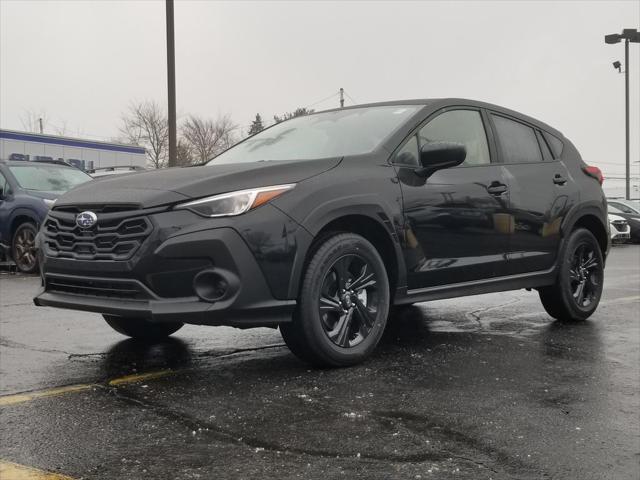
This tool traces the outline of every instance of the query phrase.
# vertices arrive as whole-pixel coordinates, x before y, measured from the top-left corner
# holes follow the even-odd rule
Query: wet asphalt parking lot
[[[38,277],[0,274],[0,478],[92,479],[351,478],[380,479],[640,479],[640,246],[614,247],[608,261],[602,305],[591,319],[578,325],[554,322],[543,311],[535,292],[519,291],[424,303],[393,314],[385,336],[372,359],[352,369],[310,370],[284,347],[278,331],[267,329],[248,330],[187,326],[167,341],[153,345],[123,339],[94,314],[34,307],[30,301],[39,283]]]

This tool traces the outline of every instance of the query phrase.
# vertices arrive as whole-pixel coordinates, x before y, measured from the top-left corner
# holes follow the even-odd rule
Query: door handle
[[[554,184],[559,185],[563,185],[567,183],[567,179],[561,175],[560,174],[556,174],[554,177],[553,182]]]
[[[499,196],[506,192],[507,192],[508,188],[507,185],[501,183],[496,181],[494,181],[488,188],[487,186],[487,191],[492,195]]]

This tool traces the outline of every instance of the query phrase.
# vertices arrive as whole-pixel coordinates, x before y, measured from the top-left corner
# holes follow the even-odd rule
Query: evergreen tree
[[[280,116],[274,115],[274,119],[275,123],[279,123],[286,120],[293,118],[310,114],[314,112],[314,109],[309,109],[305,108],[298,108],[293,112],[287,112]]]
[[[257,113],[255,119],[252,123],[248,132],[249,136],[255,135],[264,129],[263,122],[262,124],[262,119],[259,113]]]

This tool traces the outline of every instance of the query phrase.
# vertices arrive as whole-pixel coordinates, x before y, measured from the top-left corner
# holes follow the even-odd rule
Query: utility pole
[[[43,119],[40,117],[38,120],[39,124],[39,128],[40,134],[43,134]]]
[[[625,141],[626,159],[625,164],[626,168],[625,183],[625,197],[628,201],[631,197],[630,178],[630,141],[629,112],[630,107],[629,102],[629,43],[640,43],[640,32],[635,29],[624,29],[622,34],[613,34],[605,35],[605,43],[610,44],[615,44],[624,39],[625,43],[625,125]],[[619,67],[619,62],[617,62]]]
[[[175,51],[174,28],[174,0],[166,0],[166,21],[167,43],[167,67],[168,101],[168,120],[169,142],[169,148],[168,167],[175,166],[177,157],[177,136],[176,113],[176,98],[175,75]]]
[[[344,106],[344,89],[342,88],[341,87],[339,91],[340,93],[340,107],[343,108]]]

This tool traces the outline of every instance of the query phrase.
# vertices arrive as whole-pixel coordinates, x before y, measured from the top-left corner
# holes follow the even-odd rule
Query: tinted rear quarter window
[[[542,162],[542,156],[539,144],[534,129],[522,123],[497,115],[491,115],[496,129],[502,157],[504,163],[519,163]]]
[[[563,150],[564,145],[562,141],[553,135],[543,131],[543,135],[550,147],[552,151],[555,158],[560,158]]]
[[[540,132],[537,132],[537,136],[541,150],[542,150],[543,158],[546,161],[552,161],[554,158],[552,153],[548,145],[543,136]]]

